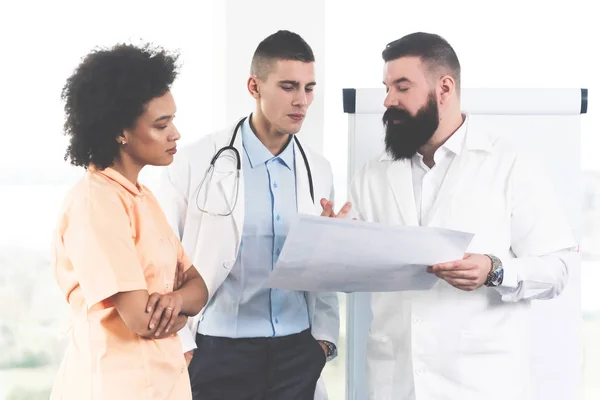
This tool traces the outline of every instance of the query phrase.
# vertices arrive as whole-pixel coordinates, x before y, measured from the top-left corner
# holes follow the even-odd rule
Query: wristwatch
[[[492,287],[496,287],[501,285],[503,281],[503,276],[504,272],[502,263],[500,259],[495,256],[490,254],[486,254],[487,258],[488,256],[492,262],[492,268],[487,277],[485,282],[485,286]]]
[[[321,343],[323,343],[327,348],[328,349],[326,358],[328,358],[328,359],[334,355],[335,354],[336,346],[332,343],[328,341],[322,340],[318,342]]]

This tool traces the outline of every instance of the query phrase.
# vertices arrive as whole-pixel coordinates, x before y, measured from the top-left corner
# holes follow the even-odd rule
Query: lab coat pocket
[[[506,347],[506,339],[502,336],[496,333],[487,333],[461,332],[460,339],[460,350],[461,354],[490,354],[501,353]]]
[[[367,343],[367,376],[369,399],[390,399],[393,388],[393,382],[395,359],[396,355],[394,351],[394,347],[390,338],[386,336],[369,336]]]
[[[462,332],[460,336],[459,354],[457,359],[460,383],[463,393],[461,399],[467,400],[474,399],[480,399],[482,395],[490,396],[499,382],[512,382],[510,375],[514,366],[510,361],[512,356],[509,339],[510,335],[504,335],[498,332],[475,333],[471,332]]]

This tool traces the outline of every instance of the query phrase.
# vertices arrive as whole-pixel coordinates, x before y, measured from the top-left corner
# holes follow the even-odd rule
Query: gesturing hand
[[[346,202],[337,214],[333,211],[333,202],[323,197],[320,202],[323,209],[321,216],[335,218],[345,218],[350,211],[352,206],[350,202]]]

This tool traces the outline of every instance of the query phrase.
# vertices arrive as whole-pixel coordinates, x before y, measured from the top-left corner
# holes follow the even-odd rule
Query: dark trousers
[[[316,384],[326,361],[325,353],[308,329],[300,333],[283,337],[265,338],[248,338],[236,339],[198,335],[196,339],[197,347],[189,367],[189,371],[193,396],[193,400],[313,400]]]

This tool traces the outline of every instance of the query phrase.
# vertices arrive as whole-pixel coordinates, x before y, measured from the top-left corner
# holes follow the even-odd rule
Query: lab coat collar
[[[468,123],[468,116],[463,114],[463,122],[460,126],[445,142],[442,146],[443,147],[456,155],[460,155],[462,150],[465,139]]]

